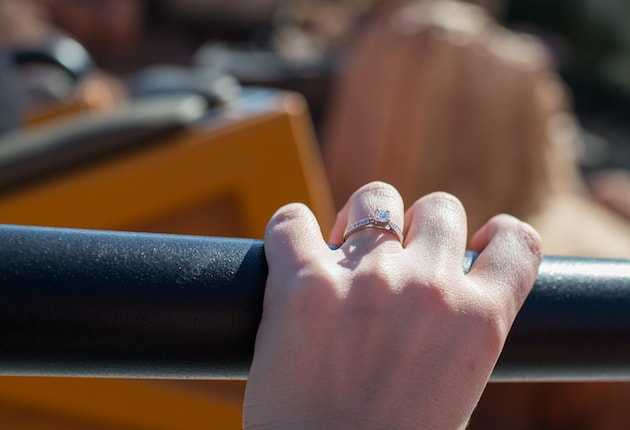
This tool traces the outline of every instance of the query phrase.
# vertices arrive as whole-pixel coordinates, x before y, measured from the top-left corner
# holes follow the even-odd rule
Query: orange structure
[[[74,163],[67,168],[43,173],[35,177],[13,182],[0,193],[0,223],[117,230],[262,238],[267,221],[279,206],[294,201],[304,202],[312,208],[326,233],[332,227],[334,211],[323,167],[305,103],[299,95],[260,90],[246,93],[239,99],[213,110],[183,129],[160,139],[118,150],[107,155]],[[1,377],[0,382],[0,423],[11,429],[163,429],[240,428],[244,381],[153,381],[77,378]]]

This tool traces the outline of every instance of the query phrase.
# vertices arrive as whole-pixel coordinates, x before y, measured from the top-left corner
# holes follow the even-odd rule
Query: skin
[[[506,214],[493,217],[473,236],[471,248],[481,254],[467,276],[461,268],[466,245],[466,214],[459,200],[447,193],[433,193],[418,200],[405,212],[400,194],[387,183],[373,182],[356,191],[339,214],[328,242],[342,246],[331,251],[311,211],[299,203],[280,208],[270,220],[264,242],[269,266],[262,318],[244,401],[243,426],[249,429],[464,429],[486,385],[516,315],[534,283],[541,256],[541,244],[537,233],[528,225]],[[343,242],[343,232],[347,225],[373,215],[376,209],[390,209],[392,220],[405,229],[403,245],[387,230],[361,229]]]

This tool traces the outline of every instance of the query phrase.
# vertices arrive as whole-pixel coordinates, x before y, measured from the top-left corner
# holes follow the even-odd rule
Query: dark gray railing
[[[212,378],[246,377],[252,354],[255,335],[260,317],[267,269],[262,242],[254,240],[80,230],[0,225],[0,374]],[[630,261],[555,257],[544,257],[534,289],[518,317],[493,376],[493,380],[547,380],[630,379]],[[465,271],[472,263],[474,256],[468,253],[464,266]]]

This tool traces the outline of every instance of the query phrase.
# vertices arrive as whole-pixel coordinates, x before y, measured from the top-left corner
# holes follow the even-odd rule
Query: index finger
[[[328,247],[323,237],[318,223],[314,215],[308,207],[300,203],[293,203],[284,206],[276,211],[267,225],[264,242],[266,258],[269,264],[270,274],[276,268],[291,268],[296,270],[308,259],[329,251]]]

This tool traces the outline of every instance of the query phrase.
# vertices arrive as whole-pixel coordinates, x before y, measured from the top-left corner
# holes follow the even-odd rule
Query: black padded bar
[[[23,375],[115,376],[161,378],[241,378],[247,376],[260,315],[267,268],[261,241],[253,240],[64,229],[0,225],[0,374]],[[518,318],[493,376],[493,380],[553,380],[630,379],[630,261],[545,257],[534,289]],[[469,253],[464,264],[466,271],[475,257]]]

